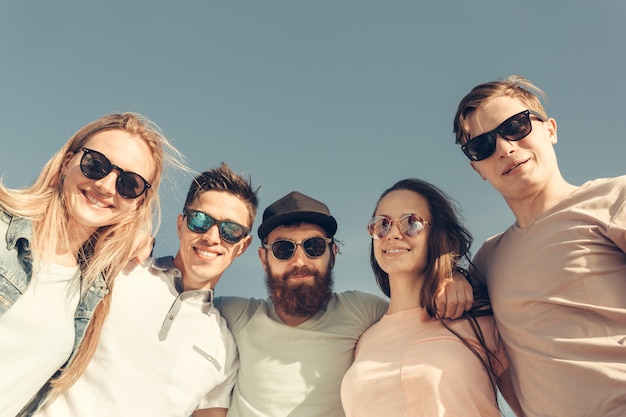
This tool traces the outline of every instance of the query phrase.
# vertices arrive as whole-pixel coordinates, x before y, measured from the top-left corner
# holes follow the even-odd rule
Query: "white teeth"
[[[97,200],[90,195],[88,194],[86,194],[86,198],[93,204],[101,208],[105,208],[107,206],[106,204],[102,202]]]
[[[214,258],[218,256],[216,253],[202,250],[196,248],[196,253],[197,253],[201,256],[209,258]]]
[[[408,250],[406,249],[390,249],[383,251],[386,253],[398,253],[405,252]]]

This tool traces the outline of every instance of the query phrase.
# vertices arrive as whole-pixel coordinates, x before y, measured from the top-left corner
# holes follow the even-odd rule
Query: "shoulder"
[[[140,264],[131,261],[126,265],[121,275],[126,276],[131,276],[135,278],[145,276],[164,276],[167,274],[168,270],[159,266],[158,263],[159,259],[150,257],[146,259]]]
[[[239,297],[229,296],[219,296],[214,299],[215,305],[219,308],[242,308],[250,306],[258,306],[265,303],[265,300],[260,299]]]
[[[16,241],[23,238],[29,241],[32,239],[32,224],[31,220],[17,216],[12,215],[5,211],[0,209],[0,233],[6,237],[6,241],[9,245],[11,247],[15,246]]]
[[[221,314],[231,326],[242,317],[250,317],[262,307],[267,305],[266,301],[261,299],[225,296],[214,297],[214,304]]]
[[[595,196],[597,195],[609,197],[613,195],[617,197],[626,195],[626,175],[612,178],[601,178],[588,181],[581,185],[575,194],[578,194]]]
[[[337,300],[344,302],[358,302],[363,303],[384,304],[388,304],[388,302],[382,298],[378,296],[369,293],[353,290],[339,293],[335,293],[334,296]]]
[[[345,291],[347,292],[335,293],[329,305],[329,308],[341,309],[348,310],[359,315],[372,317],[371,321],[377,321],[384,313],[388,307],[388,301],[378,296],[360,291]]]
[[[505,235],[506,231],[504,231],[490,237],[485,240],[476,253],[474,260],[487,256],[495,250],[501,242],[504,235]]]
[[[580,186],[564,203],[567,206],[562,210],[571,212],[582,213],[592,218],[596,218],[601,221],[611,222],[613,218],[622,218],[620,214],[625,211],[626,201],[626,176],[611,178],[602,178],[589,181]]]

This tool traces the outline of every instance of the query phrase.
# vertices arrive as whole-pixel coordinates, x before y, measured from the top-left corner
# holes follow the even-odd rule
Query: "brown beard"
[[[269,268],[265,278],[267,290],[271,300],[275,306],[281,309],[287,314],[294,317],[310,317],[322,310],[325,309],[332,295],[333,281],[332,272],[329,264],[323,273],[321,271],[304,267],[294,268],[281,276],[274,276]],[[314,285],[304,283],[294,286],[289,286],[287,282],[289,277],[293,275],[301,275],[304,274],[314,276]]]

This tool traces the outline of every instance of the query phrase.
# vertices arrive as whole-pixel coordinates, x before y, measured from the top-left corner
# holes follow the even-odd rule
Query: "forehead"
[[[249,212],[246,204],[237,196],[228,192],[211,190],[201,194],[190,203],[188,208],[194,210],[202,211],[210,215],[218,220],[225,220],[232,221],[250,228],[249,219]]]
[[[497,128],[504,120],[522,111],[526,110],[526,106],[517,99],[507,96],[499,96],[488,100],[475,110],[467,115],[466,119],[470,132],[470,138],[474,137]]]
[[[118,166],[124,170],[134,172],[149,180],[153,179],[153,175],[155,164],[150,148],[144,140],[125,131],[115,129],[99,132],[93,135],[86,140],[83,146],[104,154],[111,163]]]
[[[267,241],[271,242],[277,239],[287,239],[295,241],[300,241],[300,240],[315,236],[326,237],[326,233],[322,227],[318,225],[309,223],[304,223],[296,226],[279,226],[270,232],[267,237]]]
[[[376,215],[384,215],[396,218],[402,215],[412,213],[418,214],[424,217],[431,215],[427,200],[422,195],[410,190],[396,190],[390,192],[381,199],[376,210]]]

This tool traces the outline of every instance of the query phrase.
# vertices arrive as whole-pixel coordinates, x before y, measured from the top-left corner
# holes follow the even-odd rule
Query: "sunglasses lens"
[[[290,259],[293,255],[295,251],[296,246],[294,242],[286,240],[278,240],[272,243],[271,248],[273,254],[276,259],[282,260],[286,260]]]
[[[530,119],[530,115],[526,113],[522,113],[512,117],[500,126],[499,133],[505,138],[510,141],[516,141],[521,139],[525,137],[530,133],[532,129],[532,125]]]
[[[187,225],[190,230],[196,233],[206,233],[213,224],[213,218],[202,212],[197,211],[187,212]]]
[[[390,220],[385,217],[379,216],[374,217],[368,222],[367,227],[368,232],[373,239],[381,239],[385,237],[388,233],[390,228],[391,223]]]
[[[496,147],[496,135],[493,133],[487,133],[474,138],[467,143],[463,149],[467,156],[471,159],[475,161],[479,161],[487,158],[492,155],[495,151]]]
[[[302,246],[305,251],[310,258],[316,258],[321,256],[325,253],[327,245],[327,241],[321,237],[314,237],[304,240]]]
[[[101,153],[93,151],[90,151],[83,154],[80,165],[82,173],[88,178],[94,180],[98,180],[107,176],[111,171],[111,165],[108,159]]]
[[[400,219],[401,230],[406,236],[413,237],[419,234],[424,228],[424,222],[422,218],[414,214],[410,214]]]
[[[220,234],[221,238],[227,242],[232,243],[236,243],[246,236],[246,231],[243,226],[233,222],[222,222],[220,226]]]
[[[130,199],[135,198],[142,194],[145,189],[145,184],[143,180],[138,174],[127,172],[125,172],[119,176],[116,183],[116,187],[121,196],[125,198]]]

